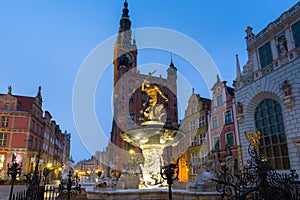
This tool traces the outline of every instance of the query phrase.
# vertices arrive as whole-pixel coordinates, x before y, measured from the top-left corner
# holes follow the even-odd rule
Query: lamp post
[[[11,176],[11,187],[9,199],[10,200],[12,199],[12,195],[13,191],[14,183],[17,177],[21,175],[22,165],[19,165],[16,160],[16,156],[14,153],[12,156],[12,163],[11,168],[8,163],[7,168],[8,168],[7,175],[10,176]]]
[[[162,178],[167,181],[169,192],[169,200],[172,200],[172,191],[171,187],[173,183],[173,181],[177,179],[179,174],[179,169],[178,164],[179,160],[178,158],[177,163],[171,163],[165,166],[161,167],[160,173]]]
[[[44,169],[43,170],[44,182],[44,186],[46,185],[48,174],[49,176],[50,170],[50,169],[52,165],[51,163],[48,163]]]

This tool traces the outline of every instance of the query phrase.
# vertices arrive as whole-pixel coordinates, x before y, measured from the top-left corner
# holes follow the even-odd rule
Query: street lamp
[[[178,158],[177,163],[172,163],[165,166],[161,167],[160,173],[162,178],[165,180],[167,180],[167,182],[169,190],[169,200],[172,200],[172,191],[171,187],[173,183],[174,180],[177,180],[179,173],[179,168],[178,164],[179,160]]]
[[[51,163],[47,163],[46,167],[43,169],[44,183],[45,186],[47,180],[47,176],[49,175],[52,165]]]
[[[16,156],[15,152],[12,156],[12,163],[11,168],[8,163],[7,168],[8,168],[7,175],[10,176],[11,176],[11,187],[9,199],[10,200],[12,199],[12,195],[13,191],[14,183],[17,177],[21,175],[22,166],[17,163]]]

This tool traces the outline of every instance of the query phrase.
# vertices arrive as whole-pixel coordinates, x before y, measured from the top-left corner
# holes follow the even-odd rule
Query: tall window
[[[222,104],[223,102],[222,95],[221,95],[217,97],[217,104],[218,106]]]
[[[231,147],[232,146],[234,146],[234,140],[233,133],[227,133],[226,136],[226,140],[227,144]]]
[[[202,134],[200,134],[199,137],[199,144],[201,145],[206,143],[206,134],[204,133]]]
[[[204,126],[205,126],[206,122],[205,124],[205,116],[200,116],[199,118],[198,125],[199,129],[200,128]]]
[[[231,110],[227,111],[225,113],[225,124],[229,124],[232,123],[232,117]]]
[[[262,151],[267,159],[270,161],[272,167],[276,169],[289,169],[290,167],[287,144],[282,112],[280,104],[278,102],[271,99],[265,99],[258,105],[255,111],[255,115],[254,116],[256,129],[260,131],[262,135],[261,140]]]
[[[260,60],[261,68],[263,68],[267,66],[272,63],[273,59],[272,54],[270,42],[267,43],[261,47],[259,49],[259,56]]]
[[[190,115],[194,114],[195,112],[194,108],[190,108]]]
[[[219,137],[215,137],[214,140],[214,149],[220,149],[220,141]]]
[[[218,120],[217,116],[215,116],[212,118],[212,122],[213,128],[218,128]]]
[[[198,153],[196,152],[192,152],[191,155],[191,161],[194,162],[198,162]],[[193,166],[192,170],[192,174],[195,175],[196,174],[196,170]]]
[[[194,136],[190,138],[190,146],[196,146],[197,144],[196,136]]]
[[[2,127],[8,127],[8,117],[2,116]]]
[[[200,157],[201,163],[204,163],[202,164],[206,163],[206,162],[208,158],[208,154],[206,150],[201,150],[200,153]]]
[[[198,153],[196,152],[192,152],[191,155],[191,161],[194,162],[198,162]]]
[[[190,128],[189,126],[190,130],[191,131],[196,129],[196,122],[194,119],[192,122],[191,120],[189,124]]]
[[[300,21],[299,21],[293,25],[292,24],[293,39],[294,37],[295,46],[296,48],[300,47]]]
[[[9,110],[10,106],[10,103],[5,103],[4,108],[5,110]]]
[[[6,136],[7,138],[6,134],[2,133],[0,133],[0,146],[5,146],[6,144]]]

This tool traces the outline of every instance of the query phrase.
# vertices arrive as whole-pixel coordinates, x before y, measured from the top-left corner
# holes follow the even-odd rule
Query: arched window
[[[261,140],[261,147],[262,152],[266,158],[270,161],[272,167],[276,169],[290,169],[290,164],[289,160],[287,144],[282,112],[280,104],[276,101],[271,99],[265,99],[256,108],[254,116],[256,129],[260,131],[262,135]]]

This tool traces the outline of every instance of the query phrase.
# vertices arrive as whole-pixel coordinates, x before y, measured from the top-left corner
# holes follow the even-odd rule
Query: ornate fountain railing
[[[260,153],[259,142],[260,136],[260,132],[256,138],[248,139],[250,142],[248,152],[251,158],[247,161],[249,166],[245,166],[240,176],[235,176],[230,173],[227,173],[228,169],[225,165],[220,172],[217,173],[215,178],[211,179],[217,183],[216,190],[221,193],[221,199],[250,200],[300,200],[300,182],[298,179],[299,177],[295,170],[291,169],[289,173],[279,173],[271,167],[270,162]],[[252,139],[256,139],[256,141]]]

